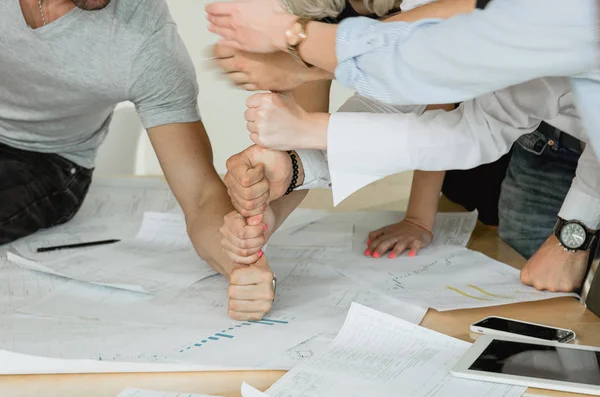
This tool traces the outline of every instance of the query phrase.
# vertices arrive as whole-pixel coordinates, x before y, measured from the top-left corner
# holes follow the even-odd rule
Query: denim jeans
[[[93,170],[86,169],[75,164],[58,155],[37,153],[20,150],[0,144],[0,245],[5,244],[33,233],[40,229],[55,226],[66,222],[74,216],[80,207],[91,183]]]
[[[550,138],[537,131],[521,137],[512,148],[512,157],[502,186],[499,203],[499,236],[522,255],[526,258],[530,258],[552,233],[561,207],[570,187],[574,177],[581,151],[560,147],[555,139],[553,147],[549,145]]]

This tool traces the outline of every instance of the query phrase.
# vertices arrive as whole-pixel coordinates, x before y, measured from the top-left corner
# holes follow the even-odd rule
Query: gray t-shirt
[[[170,14],[165,0],[114,0],[102,11],[86,11],[76,8],[54,22],[35,30],[27,26],[18,0],[1,0],[0,5],[0,143],[24,150],[58,154],[86,168],[92,168],[97,150],[105,137],[116,103],[128,100],[135,104],[145,128],[174,123],[191,122],[200,120],[197,103],[198,89],[194,67]]]

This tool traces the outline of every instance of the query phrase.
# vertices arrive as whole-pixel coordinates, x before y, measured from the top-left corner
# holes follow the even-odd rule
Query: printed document
[[[431,250],[425,255],[420,254],[415,257],[401,257],[392,261],[376,260],[359,255],[340,256],[337,263],[332,263],[339,271],[358,282],[390,297],[441,311],[493,306],[522,302],[548,299],[567,296],[578,296],[571,293],[554,293],[538,291],[534,288],[523,285],[520,280],[520,273],[517,269],[494,260],[478,252],[459,247],[443,247],[436,250]]]
[[[358,304],[353,304],[342,329],[326,351],[292,369],[263,394],[244,384],[242,390],[242,396],[299,397],[373,396],[450,397],[460,396],[469,397],[520,397],[525,388],[455,378],[448,372],[469,348],[468,343],[423,328]]]
[[[157,391],[145,390],[129,388],[121,392],[117,397],[210,397],[212,396],[205,395],[186,393],[169,392]]]
[[[70,256],[71,250],[37,253],[37,248],[113,239],[122,239],[134,238],[140,227],[145,212],[182,212],[168,185],[163,180],[147,178],[100,178],[94,180],[80,209],[73,219],[66,224],[39,231],[32,235],[19,240],[11,244],[11,249],[17,254],[27,259],[38,261],[50,261]],[[78,248],[79,252],[96,248]]]
[[[199,258],[187,235],[183,214],[146,213],[140,230],[135,239],[130,239],[54,261],[38,263],[9,253],[7,258],[17,264],[29,269],[86,282],[143,293],[154,294],[166,289],[175,288],[185,288],[202,279],[217,274],[208,264]]]
[[[60,367],[53,361],[35,360],[33,364],[25,365],[26,361],[0,360],[0,373],[55,373],[59,370],[66,373],[123,371],[148,370],[149,364],[166,371],[236,369],[290,369],[302,360],[292,351],[318,335],[334,334],[340,328],[351,305],[355,301],[416,323],[420,322],[428,309],[392,299],[357,284],[330,267],[319,263],[288,261],[272,259],[270,264],[280,279],[274,309],[260,322],[237,322],[227,316],[227,280],[221,276],[207,278],[181,291],[165,292],[152,296],[82,283],[55,292],[13,314],[0,317],[0,349],[24,355],[60,359]],[[322,346],[310,342],[311,349],[315,355]]]

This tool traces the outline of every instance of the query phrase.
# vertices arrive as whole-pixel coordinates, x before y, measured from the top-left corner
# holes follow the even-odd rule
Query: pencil
[[[106,240],[80,243],[67,245],[55,246],[36,248],[38,253],[67,249],[79,248],[103,245],[115,243],[121,241],[117,239],[112,239],[110,240]]]

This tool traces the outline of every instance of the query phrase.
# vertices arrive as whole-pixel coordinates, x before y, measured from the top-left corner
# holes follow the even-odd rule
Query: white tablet
[[[600,348],[586,346],[568,345],[550,341],[528,341],[503,337],[495,337],[483,335],[477,340],[450,372],[457,377],[491,382],[594,395],[600,396]]]

